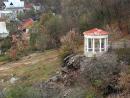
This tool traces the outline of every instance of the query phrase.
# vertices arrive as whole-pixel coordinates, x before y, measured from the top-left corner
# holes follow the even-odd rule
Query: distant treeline
[[[77,27],[81,30],[83,30],[87,28],[87,27],[91,28],[96,26],[96,27],[108,24],[110,27],[112,23],[117,23],[117,25],[122,32],[125,32],[130,33],[130,0],[28,0],[28,1],[41,4],[41,6],[43,6],[45,12],[49,12],[51,11],[58,14],[61,14],[66,20],[69,28],[73,28],[73,27],[77,28]],[[83,25],[83,27],[79,28],[79,27]]]

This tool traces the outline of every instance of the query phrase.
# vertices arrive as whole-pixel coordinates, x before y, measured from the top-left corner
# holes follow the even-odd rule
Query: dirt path
[[[14,68],[18,68],[22,66],[29,66],[35,64],[39,63],[37,62],[42,62],[43,65],[43,63],[52,62],[50,61],[56,59],[58,55],[57,52],[58,51],[48,51],[50,52],[38,53],[34,53],[22,58],[21,59],[17,61],[11,62],[5,64],[1,64],[0,67],[0,77],[3,76],[8,75],[6,74],[10,74],[10,71],[16,69]]]
[[[34,57],[40,55],[40,52],[39,54],[35,53],[33,54],[32,54],[28,56],[24,57],[19,60],[14,62],[10,62],[5,64],[0,65],[0,71],[5,71],[12,68],[19,66],[28,65],[37,63],[40,59],[34,59]]]

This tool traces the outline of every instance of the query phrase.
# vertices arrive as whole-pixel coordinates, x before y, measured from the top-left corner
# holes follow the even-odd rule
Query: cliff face
[[[49,98],[60,98],[64,97],[69,98],[85,98],[91,94],[92,94],[98,98],[101,98],[101,96],[105,96],[110,94],[119,92],[122,93],[122,89],[124,89],[119,85],[119,81],[120,75],[118,75],[122,72],[125,72],[127,69],[127,67],[124,62],[122,62],[118,61],[118,59],[117,55],[113,52],[114,53],[107,53],[97,58],[88,58],[82,55],[71,55],[67,57],[64,59],[64,63],[62,66],[61,72],[58,72],[57,75],[51,78],[45,83],[43,83],[45,87],[41,88],[48,92],[48,88],[49,90],[53,96],[53,97],[49,94],[50,95]],[[44,91],[43,94],[45,94],[46,95]],[[38,84],[41,85],[43,84]],[[55,91],[57,92],[52,92]],[[49,88],[50,86],[50,90]],[[47,98],[46,96],[45,98]]]

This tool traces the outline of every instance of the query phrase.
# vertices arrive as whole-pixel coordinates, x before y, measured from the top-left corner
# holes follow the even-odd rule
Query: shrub
[[[11,39],[9,37],[5,38],[2,42],[1,47],[2,53],[4,53],[9,49],[11,48]]]
[[[99,89],[104,93],[102,94],[108,94],[108,93],[116,91],[119,88],[116,88],[117,84],[117,82],[118,76],[122,69],[123,69],[122,67],[117,60],[117,56],[113,53],[108,53],[110,54],[104,54],[103,56],[99,57],[95,60],[93,60],[87,63],[84,63],[85,69],[82,74],[83,74],[84,78],[85,76],[86,81],[89,81],[92,85],[93,86]]]
[[[63,32],[67,29],[64,28],[64,23],[62,17],[61,17],[58,15],[54,15],[51,13],[45,13],[47,14],[43,14],[41,17],[40,21],[35,23],[33,27],[33,29],[32,27],[30,31],[31,33],[30,43],[32,49],[33,47],[35,51],[35,49],[42,50],[42,51],[48,49],[59,48],[60,44],[61,45],[60,41],[60,37],[64,35],[65,33]]]
[[[96,96],[94,92],[87,92],[86,98],[95,98]]]
[[[9,61],[12,59],[7,55],[0,55],[0,62]]]
[[[45,22],[45,27],[47,32],[45,33],[47,33],[50,40],[50,42],[48,46],[49,46],[49,45],[53,47],[51,48],[56,48],[60,46],[60,37],[64,35],[64,30],[65,26],[64,28],[64,23],[62,19],[63,18],[58,15],[53,15],[49,20]]]
[[[86,94],[86,89],[84,89],[80,87],[75,87],[71,89],[70,88],[70,93],[68,93],[68,95],[64,98],[85,98]]]
[[[64,58],[74,53],[73,52],[70,48],[69,48],[66,46],[63,47],[63,45],[60,49],[60,51],[59,55],[62,61],[64,60]]]
[[[61,43],[62,45],[60,49],[60,57],[62,60],[69,55],[75,53],[77,53],[79,48],[80,48],[81,45],[80,40],[80,35],[79,35],[73,31],[71,31],[66,34],[68,35],[63,36],[61,39]]]
[[[42,98],[39,91],[33,88],[29,87],[16,86],[16,87],[11,88],[7,91],[6,91],[5,95],[6,93],[5,97],[6,95],[6,98]]]

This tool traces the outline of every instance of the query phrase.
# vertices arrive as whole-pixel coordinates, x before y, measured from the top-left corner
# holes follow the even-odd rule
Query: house
[[[14,12],[14,13],[18,13],[22,11],[23,11],[24,7],[24,1],[16,0],[7,0],[9,1],[4,1],[5,9],[6,10],[10,10]]]
[[[9,32],[6,27],[6,23],[4,22],[0,22],[0,38],[4,38],[8,36],[9,34]]]
[[[34,21],[32,21],[34,20],[30,18],[28,19],[23,20],[23,22],[18,26],[18,30],[20,30],[22,32],[20,38],[21,36],[21,39],[24,49],[28,47],[29,45],[30,35],[29,30],[32,26]]]
[[[108,35],[109,33],[103,30],[96,28],[89,30],[84,32],[83,35],[84,33],[84,53],[86,57],[88,57],[99,56],[108,51]]]
[[[23,20],[23,21],[18,27],[19,30],[28,32],[30,27],[32,26],[34,21],[32,21],[34,20],[30,18],[28,19]]]

